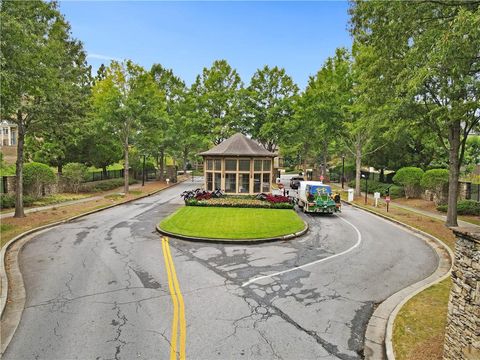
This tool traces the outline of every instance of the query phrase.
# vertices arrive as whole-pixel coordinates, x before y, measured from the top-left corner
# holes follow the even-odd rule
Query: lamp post
[[[344,163],[345,157],[346,156],[342,155],[342,172],[341,185],[343,190],[344,188],[344,183],[345,179],[344,174]]]
[[[365,180],[366,184],[365,197],[365,202],[364,200],[365,205],[367,205],[367,201],[368,189],[368,178],[367,174],[362,174],[361,177],[363,177]]]
[[[144,186],[145,182],[145,166],[146,160],[146,156],[144,153],[143,158],[142,175],[142,186]]]

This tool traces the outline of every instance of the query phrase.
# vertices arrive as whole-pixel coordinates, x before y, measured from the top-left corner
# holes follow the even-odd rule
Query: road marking
[[[186,357],[186,325],[184,303],[177,277],[167,237],[162,237],[162,248],[165,260],[165,265],[167,272],[169,289],[173,304],[174,310],[172,324],[171,345],[170,360],[177,360],[177,354],[179,354],[179,360],[184,360]],[[180,328],[180,336],[179,353],[177,351],[178,328]]]
[[[346,254],[350,252],[356,248],[361,244],[362,240],[362,236],[360,232],[357,227],[350,222],[337,215],[339,219],[340,219],[346,223],[353,227],[357,234],[357,242],[351,247],[342,252],[332,255],[328,257],[317,260],[303,265],[297,266],[293,268],[278,272],[263,276],[253,278],[246,282],[242,284],[242,287],[246,286],[253,283],[266,278],[270,278],[276,276],[286,273],[301,269],[317,264],[321,263]]]

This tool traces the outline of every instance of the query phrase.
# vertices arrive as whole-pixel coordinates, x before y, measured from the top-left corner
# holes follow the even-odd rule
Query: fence
[[[109,170],[105,173],[102,171],[90,172],[89,176],[85,182],[90,182],[119,178],[123,178],[124,174],[124,169],[121,169],[117,170]]]

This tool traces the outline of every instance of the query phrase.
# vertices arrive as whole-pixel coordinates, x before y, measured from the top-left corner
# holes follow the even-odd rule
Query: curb
[[[188,180],[187,178],[169,186],[141,196],[116,204],[109,205],[103,208],[97,209],[62,220],[32,229],[20,234],[13,238],[2,247],[0,253],[0,281],[1,285],[0,292],[0,319],[4,322],[11,322],[13,327],[11,334],[5,334],[5,328],[2,327],[3,333],[0,354],[4,353],[19,324],[21,316],[23,312],[23,303],[21,309],[17,309],[13,311],[16,315],[15,322],[10,319],[4,319],[4,315],[6,308],[8,297],[9,282],[6,270],[5,258],[11,247],[16,244],[19,240],[24,239],[24,242],[20,244],[19,248],[15,250],[12,267],[18,272],[13,277],[19,282],[21,299],[25,300],[25,290],[23,284],[23,279],[20,272],[18,264],[18,257],[24,245],[35,235],[51,228],[92,214],[148,197],[173,187]]]
[[[239,244],[243,245],[254,244],[258,244],[276,241],[289,240],[304,235],[308,231],[309,227],[308,223],[302,220],[304,224],[304,228],[298,232],[276,237],[267,238],[249,239],[241,239],[237,240],[231,239],[203,238],[205,237],[193,237],[172,233],[161,229],[159,223],[156,227],[157,232],[163,235],[184,240],[196,242],[214,243],[221,244]]]
[[[368,323],[365,335],[365,359],[377,360],[380,359],[395,360],[392,341],[394,321],[402,307],[411,299],[419,293],[432,286],[448,278],[451,274],[454,258],[454,253],[446,244],[436,237],[402,222],[358,205],[342,200],[345,203],[394,223],[406,229],[424,241],[435,251],[439,260],[438,266],[432,274],[426,278],[399,291],[393,294],[382,302],[373,313]]]

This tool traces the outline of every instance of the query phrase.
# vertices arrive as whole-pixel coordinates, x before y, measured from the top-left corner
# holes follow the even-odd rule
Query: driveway
[[[289,241],[246,246],[196,243],[170,239],[169,245],[184,303],[186,330],[186,357],[193,359],[361,359],[366,325],[376,305],[395,292],[428,276],[436,268],[438,260],[434,252],[418,238],[399,227],[355,208],[345,207],[340,216],[303,216],[310,226],[309,232],[303,237]],[[169,286],[170,270],[166,271],[164,253],[155,225],[182,204],[179,194],[185,189],[199,186],[188,182],[166,190],[156,195],[97,213],[55,228],[36,237],[25,246],[20,258],[27,294],[25,308],[20,325],[4,355],[4,359],[164,359],[169,357],[172,338],[172,321],[177,315]]]

